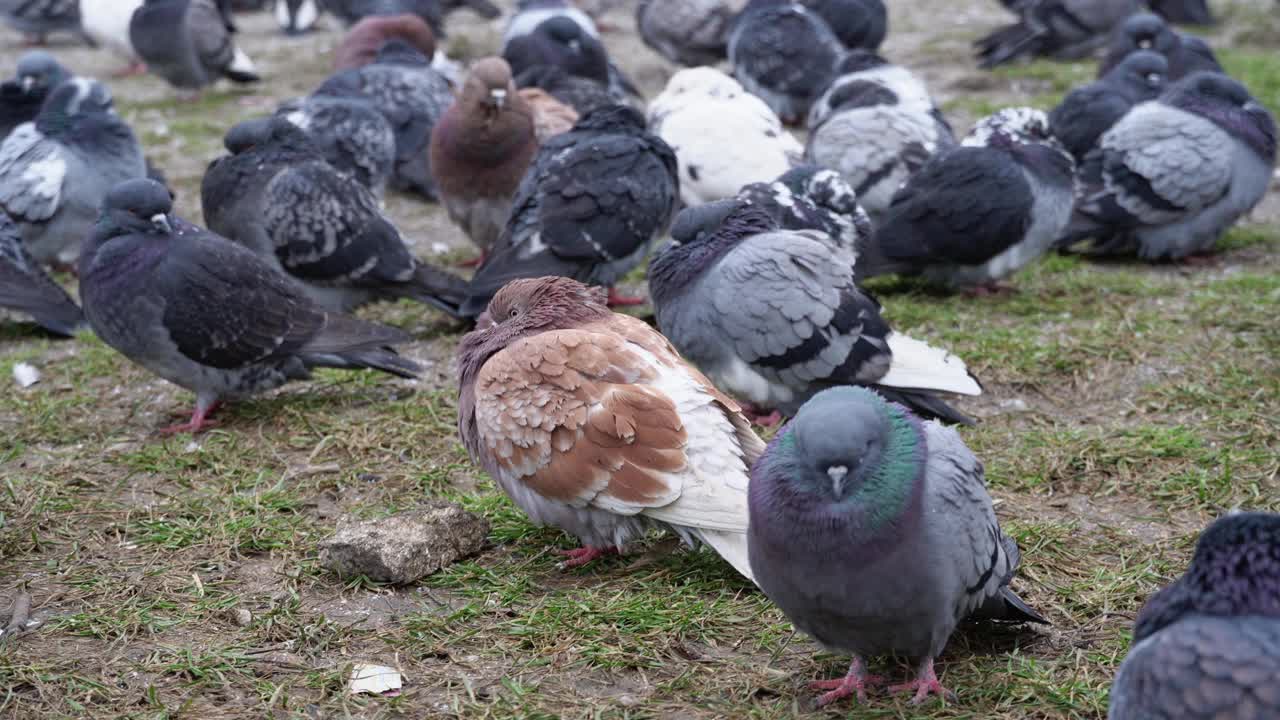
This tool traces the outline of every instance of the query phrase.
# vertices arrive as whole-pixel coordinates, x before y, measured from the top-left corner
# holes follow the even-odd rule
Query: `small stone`
[[[999,402],[999,406],[1003,411],[1011,413],[1020,413],[1029,411],[1029,406],[1023,399],[1018,398],[1004,400]]]
[[[480,550],[488,536],[489,524],[485,519],[467,511],[454,502],[436,500],[426,508],[366,521],[349,521],[341,524],[334,535],[320,543],[320,561],[327,568],[343,577],[363,575],[375,581],[402,584],[412,583]]]
[[[240,627],[247,627],[251,625],[253,621],[253,616],[251,612],[244,608],[233,608],[228,613],[229,617],[234,624]]]

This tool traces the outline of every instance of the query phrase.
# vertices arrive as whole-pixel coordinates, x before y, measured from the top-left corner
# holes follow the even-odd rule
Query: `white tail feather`
[[[886,337],[892,356],[892,361],[888,372],[877,384],[895,388],[942,391],[975,396],[981,394],[982,388],[969,373],[963,360],[947,351],[933,347],[923,342],[898,333],[891,333]]]
[[[240,48],[236,47],[234,53],[233,59],[228,69],[235,72],[250,74],[256,74],[256,70],[252,61]]]
[[[732,532],[701,529],[694,529],[696,536],[715,551],[741,574],[754,583],[754,579],[749,563],[747,537],[745,533]]]

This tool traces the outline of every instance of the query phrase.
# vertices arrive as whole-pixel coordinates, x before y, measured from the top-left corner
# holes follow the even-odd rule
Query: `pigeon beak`
[[[1138,42],[1138,47],[1143,50],[1149,49],[1153,46],[1153,42],[1149,39],[1143,39]]]
[[[844,482],[848,472],[847,466],[832,466],[827,469],[827,473],[831,480],[834,495],[838,497],[842,495]]]
[[[150,217],[150,220],[154,227],[166,233],[171,232],[171,226],[165,213],[158,213]]]
[[[35,82],[35,78],[31,76],[26,76],[21,79],[21,85],[24,92],[30,92],[34,86]]]
[[[1265,113],[1266,111],[1262,105],[1256,101],[1251,100],[1243,105],[1242,108],[1245,112],[1252,113]]]
[[[490,98],[493,105],[500,110],[504,107],[507,95],[506,89],[497,88],[490,90]]]
[[[475,330],[479,331],[488,330],[496,325],[493,320],[489,312],[485,310],[477,317]]]

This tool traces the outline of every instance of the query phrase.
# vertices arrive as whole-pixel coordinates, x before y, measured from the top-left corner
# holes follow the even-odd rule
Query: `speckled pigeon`
[[[103,341],[136,363],[197,395],[191,422],[169,428],[165,432],[198,432],[212,423],[207,417],[223,400],[243,398],[279,387],[290,380],[309,378],[312,368],[375,369],[404,378],[416,377],[421,367],[397,354],[389,347],[410,340],[401,330],[322,310],[299,285],[257,254],[173,215],[170,196],[163,186],[145,178],[120,184],[110,192],[80,260],[80,290],[89,324]]]
[[[1172,584],[1153,595],[1138,614],[1131,650],[1120,667],[1110,692],[1109,720],[1262,720],[1280,717],[1280,514],[1248,512],[1225,516],[1212,524],[1200,537],[1188,570]]]
[[[935,284],[954,289],[986,289],[1042,256],[1051,248],[1072,218],[1074,160],[1049,133],[1049,120],[1043,112],[1029,108],[1009,108],[979,122],[960,147],[933,158],[901,186],[858,262],[857,277],[864,278],[888,273],[919,274]]]
[[[22,54],[18,59],[15,77],[0,84],[0,141],[18,126],[34,120],[48,96],[54,88],[72,76],[50,53],[39,50],[33,50]]]
[[[879,304],[854,283],[854,252],[822,231],[781,231],[766,211],[736,199],[682,211],[672,229],[672,241],[649,265],[649,287],[659,326],[682,355],[708,375],[718,387],[750,405],[753,414],[763,416],[773,410],[790,416],[812,395],[834,385],[856,384],[874,387],[927,414],[954,422],[970,421],[933,394],[938,391],[978,395],[982,389],[958,357],[891,330],[881,315]],[[778,417],[770,412],[763,422],[776,422]]]
[[[815,129],[833,113],[841,109],[882,105],[889,105],[926,109],[930,112],[936,112],[936,104],[923,80],[907,68],[889,63],[885,58],[869,50],[853,50],[846,54],[837,66],[834,78],[810,108],[806,126]]]
[[[1136,104],[1156,98],[1166,86],[1168,67],[1165,57],[1153,51],[1141,50],[1129,55],[1106,75],[1099,80],[1072,90],[1049,114],[1050,130],[1078,162],[1095,146],[1100,136],[1109,129]]]
[[[510,217],[494,249],[472,279],[468,298],[460,310],[465,317],[478,315],[502,286],[512,279],[557,275],[608,287],[645,259],[651,246],[669,225],[680,193],[676,157],[664,141],[645,131],[641,115],[629,107],[617,105],[586,114],[571,131],[544,142],[516,193]],[[610,291],[611,304],[637,304],[640,300],[616,296]]]
[[[448,13],[463,8],[468,8],[485,18],[496,18],[501,14],[501,10],[488,0],[323,0],[322,6],[348,25],[354,25],[363,18],[376,15],[416,14],[428,23],[437,37],[444,37],[444,18]]]
[[[883,681],[866,673],[869,658],[892,654],[918,661],[915,680],[889,690],[915,692],[913,703],[920,703],[931,693],[947,695],[932,666],[960,620],[972,616],[1012,622],[1048,622],[1008,588],[1021,559],[1016,543],[1002,532],[983,481],[983,466],[954,430],[933,422],[922,422],[909,411],[864,388],[839,387],[815,395],[773,439],[750,473],[749,559],[757,584],[796,626],[830,650],[854,655],[848,674],[842,679],[810,683],[812,689],[827,690],[817,701],[822,706],[851,695],[865,703],[867,690]]]
[[[1021,58],[1050,57],[1065,59],[1073,59],[1085,57],[1104,44],[1114,29],[1141,6],[1140,0],[1025,0],[1012,9],[1019,17],[1019,22],[999,28],[975,43],[981,68],[991,68]]]
[[[1094,239],[1088,251],[1094,254],[1135,254],[1146,260],[1174,260],[1210,251],[1223,233],[1264,198],[1276,164],[1277,137],[1275,119],[1241,84],[1220,73],[1196,73],[1171,86],[1159,99],[1137,105],[1100,138],[1098,147],[1086,155],[1077,172],[1075,216],[1059,244],[1065,247],[1087,238]]]
[[[1142,50],[1157,52],[1166,58],[1168,65],[1167,75],[1170,81],[1175,81],[1195,72],[1206,71],[1220,73],[1224,71],[1209,45],[1200,38],[1177,31],[1158,16],[1150,13],[1140,13],[1129,17],[1113,36],[1106,55],[1100,63],[1098,73],[1099,77],[1106,75],[1130,54]]]
[[[455,99],[449,82],[438,72],[430,67],[429,59],[402,40],[394,39],[382,45],[374,62],[364,66],[338,72],[326,80],[312,95],[363,99],[369,102],[387,119],[396,135],[397,152],[396,169],[391,182],[393,188],[412,192],[431,200],[436,198],[429,162],[429,143],[432,127]]]
[[[581,565],[624,546],[655,526],[672,531],[689,544],[707,544],[747,578],[746,509],[747,472],[763,446],[733,401],[719,392],[657,332],[640,320],[608,311],[603,292],[564,277],[515,280],[497,294],[459,348],[459,433],[469,454],[534,522],[558,527],[577,537],[584,547],[568,552],[567,566]]]
[[[466,281],[414,259],[394,226],[379,210],[376,199],[366,188],[329,165],[303,132],[283,118],[274,117],[257,136],[240,128],[229,134],[227,145],[233,154],[214,160],[205,174],[201,190],[205,221],[211,230],[250,249],[296,279],[320,307],[342,313],[374,300],[410,298],[454,315],[465,291]]]
[[[545,64],[530,67],[516,74],[515,80],[520,89],[540,88],[561,102],[571,106],[581,116],[598,109],[618,104],[619,100],[611,93],[607,87],[593,80],[570,74],[560,67]]]
[[[762,209],[784,230],[817,230],[826,234],[843,247],[856,252],[870,236],[872,228],[868,215],[858,203],[856,195],[840,175],[834,171],[812,165],[802,165],[788,171],[771,183],[753,183],[742,188],[737,195],[738,199]]]
[[[883,0],[800,0],[803,5],[817,13],[828,25],[846,48],[851,49],[858,48],[876,50],[883,43],[888,31],[888,22],[887,9]]]
[[[501,55],[507,60],[515,74],[519,75],[532,68],[544,65],[559,67],[570,74],[591,80],[607,88],[616,101],[632,105],[639,108],[643,107],[643,100],[633,82],[611,61],[605,48],[595,34],[572,17],[564,15],[554,15],[540,23],[528,33],[514,36],[504,44]]]
[[[727,58],[727,42],[730,27],[744,3],[740,0],[642,0],[636,8],[636,22],[639,33],[644,43],[672,62],[691,67],[715,64]]]
[[[0,0],[0,18],[5,24],[26,36],[28,43],[43,44],[49,35],[59,32],[73,33],[81,37],[85,37],[81,25],[80,0]]]
[[[728,53],[734,76],[748,91],[764,100],[786,124],[798,124],[803,122],[813,101],[819,96],[831,79],[844,51],[840,41],[818,14],[798,3],[775,0],[751,0],[736,20],[729,36]]]
[[[129,126],[113,111],[110,91],[98,81],[75,77],[54,89],[34,122],[18,126],[0,145],[0,207],[16,221],[28,251],[38,262],[74,265],[82,240],[88,235],[107,190],[122,181],[146,176],[146,165],[137,140]]]
[[[650,130],[664,140],[675,152],[679,163],[682,200],[687,207],[734,196],[745,184],[770,182],[800,162],[804,148],[782,125],[777,115],[760,99],[744,90],[737,81],[715,69],[705,67],[681,70],[672,76],[663,92],[649,104],[648,115]]]
[[[252,83],[260,80],[250,58],[234,43],[232,35],[235,31],[229,8],[225,7],[225,0],[146,0],[143,6],[133,13],[130,23],[130,36],[133,47],[139,58],[147,64],[147,69],[181,90],[198,91],[224,77],[238,83]]]
[[[16,226],[6,213],[0,212],[0,307],[32,316],[40,326],[55,334],[70,336],[83,324],[84,320],[81,310],[62,287],[53,281],[25,250]]]
[[[276,113],[304,131],[327,161],[337,169],[352,177],[368,188],[377,196],[381,196],[394,173],[396,164],[396,136],[387,119],[369,103],[359,99],[319,96],[310,96],[283,103]]]

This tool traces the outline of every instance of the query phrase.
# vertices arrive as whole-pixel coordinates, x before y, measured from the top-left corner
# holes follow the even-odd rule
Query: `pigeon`
[[[1129,55],[1107,74],[1097,81],[1072,90],[1049,114],[1051,132],[1078,162],[1096,145],[1098,138],[1128,112],[1136,104],[1154,99],[1164,90],[1168,76],[1168,64],[1165,57],[1154,51],[1140,50]]]
[[[1013,9],[1019,16],[1018,22],[998,29],[975,42],[980,67],[988,69],[1025,57],[1051,57],[1061,59],[1076,59],[1085,57],[1104,44],[1112,31],[1141,6],[1140,0],[1026,0]]]
[[[305,132],[328,163],[361,183],[377,197],[381,197],[394,172],[396,163],[396,136],[388,120],[370,104],[361,100],[320,96],[310,96],[285,103],[275,112]]]
[[[271,390],[291,380],[308,378],[312,368],[375,369],[404,378],[415,378],[422,368],[397,354],[390,347],[410,340],[405,332],[325,310],[311,300],[301,286],[257,254],[172,214],[170,193],[156,182],[143,178],[119,184],[109,193],[80,259],[80,289],[89,325],[107,345],[159,376],[196,394],[196,408],[189,422],[168,428],[164,432],[198,432],[212,424],[207,416],[225,399],[239,399]]]
[[[1168,77],[1170,81],[1177,81],[1190,74],[1203,71],[1224,73],[1224,71],[1212,50],[1205,41],[1192,35],[1181,33],[1167,25],[1159,16],[1149,13],[1138,13],[1126,20],[1113,36],[1106,55],[1100,63],[1098,73],[1099,77],[1105,76],[1130,54],[1142,50],[1154,51],[1164,56],[1168,64]]]
[[[570,132],[552,138],[542,145],[516,192],[508,221],[492,252],[476,272],[460,314],[471,318],[481,313],[497,291],[512,279],[556,275],[609,287],[644,260],[655,240],[665,232],[675,211],[680,192],[676,156],[663,140],[645,131],[643,119],[633,108],[617,105],[586,114]],[[617,296],[611,290],[609,294],[611,304],[638,304],[640,300]]]
[[[430,26],[417,15],[403,14],[399,15],[365,17],[350,28],[334,52],[334,70],[339,71],[365,66],[374,61],[380,48],[389,40],[398,39],[407,43],[428,59],[436,53],[436,40]]]
[[[853,50],[846,54],[837,67],[835,77],[811,107],[807,120],[807,127],[812,130],[816,128],[834,112],[847,107],[863,107],[875,105],[898,105],[925,109],[930,112],[937,112],[936,104],[923,80],[906,68],[890,63],[880,55],[868,50]]]
[[[380,48],[374,62],[364,66],[341,71],[331,76],[314,92],[313,96],[363,99],[372,104],[390,123],[396,137],[396,167],[391,183],[393,188],[413,192],[429,200],[435,200],[435,190],[429,163],[429,141],[434,124],[453,102],[453,93],[448,81],[430,66],[427,58],[403,40],[391,39]]]
[[[502,46],[504,50],[514,39],[531,35],[545,21],[554,18],[565,18],[579,27],[582,32],[594,38],[599,38],[599,31],[593,19],[570,0],[517,0],[516,11],[509,20],[502,38]]]
[[[334,312],[346,312],[365,303],[383,299],[411,298],[453,315],[466,292],[465,281],[414,259],[393,224],[380,212],[376,198],[364,186],[330,166],[304,132],[284,118],[271,118],[263,133],[255,135],[252,127],[230,135],[226,144],[233,154],[213,161],[202,180],[201,195],[206,223],[210,230],[261,255],[285,273],[297,279],[316,305]]]
[[[875,81],[869,84],[853,83],[830,98],[839,106],[811,130],[804,156],[808,162],[839,171],[853,189],[874,223],[878,223],[888,208],[896,191],[933,156],[956,146],[952,130],[931,100],[917,103],[910,94],[901,96]]]
[[[1145,260],[1176,260],[1210,251],[1221,234],[1263,199],[1276,166],[1277,134],[1274,117],[1237,81],[1217,73],[1196,73],[1170,86],[1158,100],[1138,104],[1101,137],[1097,147],[1086,155],[1076,174],[1076,213],[1058,246],[1067,247],[1091,237],[1090,253],[1103,255],[1134,254]]]
[[[784,127],[774,111],[756,96],[745,91],[737,81],[713,68],[692,68],[682,70],[673,75],[665,89],[650,105],[648,112],[650,130],[673,148],[679,162],[682,200],[687,207],[733,196],[746,184],[772,181],[802,160],[803,147]]]
[[[83,313],[64,289],[52,280],[25,250],[16,225],[7,214],[0,212],[0,308],[15,311],[32,316],[40,326],[57,335],[70,336],[84,323]]]
[[[493,247],[507,222],[514,196],[539,147],[533,110],[515,87],[510,66],[502,58],[490,57],[478,61],[473,67],[456,101],[444,114],[433,130],[430,145],[431,163],[440,198],[453,222],[461,227],[483,254]]]
[[[146,176],[146,164],[136,138],[129,126],[113,111],[111,94],[105,85],[90,79],[75,77],[54,88],[35,121],[18,126],[0,145],[0,207],[17,223],[28,252],[39,262],[74,265],[82,240],[89,234],[104,196],[111,187],[126,180]]]
[[[708,375],[716,386],[751,406],[751,412],[770,425],[781,415],[792,416],[812,395],[834,385],[859,384],[875,387],[924,413],[953,422],[972,422],[933,394],[936,390],[978,396],[982,389],[958,357],[892,331],[881,316],[879,304],[854,283],[854,252],[823,231],[783,231],[764,209],[733,199],[681,211],[672,229],[672,242],[649,263],[649,288],[659,327],[683,356]]]
[[[501,53],[518,75],[533,67],[547,65],[558,66],[568,73],[594,81],[606,87],[617,101],[642,106],[643,101],[636,87],[609,58],[606,50],[597,37],[573,19],[564,15],[554,15],[536,26],[531,32],[515,36],[505,43]]]
[[[84,37],[81,25],[80,4],[79,0],[0,0],[0,17],[6,25],[26,36],[29,43],[42,44],[46,41],[48,35],[61,32],[72,33]]]
[[[743,4],[742,0],[641,0],[636,9],[636,22],[639,33],[645,44],[672,62],[691,67],[716,64],[727,57],[727,46],[729,30]]]
[[[1133,645],[1117,673],[1110,692],[1109,720],[1258,720],[1280,717],[1280,618],[1280,514],[1247,511],[1218,519],[1201,534],[1187,572],[1150,598],[1139,613],[1133,634]]]
[[[321,0],[275,0],[273,13],[278,26],[286,35],[293,36],[301,35],[313,29],[322,12]]]
[[[884,42],[888,29],[887,9],[883,0],[801,0],[802,4],[820,16],[834,32],[844,46],[849,49],[861,48],[874,51]]]
[[[618,104],[618,100],[607,87],[589,79],[570,74],[558,66],[542,64],[532,66],[516,74],[515,81],[520,89],[540,88],[561,102],[571,107],[581,116],[598,109]]]
[[[918,661],[916,679],[889,690],[914,692],[913,705],[933,694],[951,695],[938,680],[933,665],[960,620],[970,616],[1008,622],[1048,622],[1008,588],[1021,560],[1016,543],[1001,531],[983,479],[983,466],[954,430],[933,422],[922,422],[908,410],[864,388],[838,387],[816,394],[774,438],[752,468],[749,489],[749,559],[756,583],[797,627],[828,649],[854,655],[848,673],[843,679],[810,683],[812,689],[828,690],[816,701],[820,707],[852,695],[865,704],[867,690],[883,681],[867,674],[867,661],[876,655],[895,655]]]
[[[444,20],[446,14],[465,7],[471,9],[482,17],[491,19],[500,16],[501,10],[488,0],[323,0],[323,6],[348,26],[355,24],[365,17],[376,15],[388,15],[415,14],[425,21],[439,39],[445,37]]]
[[[608,311],[602,291],[561,276],[514,280],[496,295],[459,348],[459,433],[469,455],[535,523],[553,525],[577,537],[584,547],[566,553],[565,567],[581,566],[604,554],[617,551],[652,528],[670,529],[689,544],[707,544],[747,578],[751,577],[746,558],[746,493],[749,467],[764,447],[734,403],[679,357],[672,345],[642,320]]]
[[[51,54],[41,50],[33,50],[22,54],[18,59],[15,77],[0,84],[0,141],[19,125],[34,120],[48,95],[57,86],[72,76]]]
[[[752,0],[735,21],[728,40],[728,54],[734,77],[750,92],[764,100],[787,125],[803,122],[813,101],[820,95],[831,79],[844,51],[838,38],[817,13],[797,3],[774,0]]]
[[[81,0],[81,24],[88,37],[97,45],[106,48],[128,62],[127,66],[113,73],[118,76],[143,74],[147,68],[138,57],[131,40],[130,25],[133,14],[143,5],[144,0]]]
[[[872,228],[868,215],[858,203],[856,195],[842,177],[834,171],[812,165],[800,165],[788,171],[771,183],[753,183],[742,188],[736,196],[739,200],[764,210],[782,230],[816,230],[824,233],[843,248],[856,252],[870,236]]]
[[[572,106],[562,102],[549,93],[538,87],[518,88],[517,93],[528,105],[531,110],[535,134],[539,143],[544,142],[551,137],[567,132],[577,123],[581,116]]]
[[[254,83],[260,80],[250,59],[232,40],[234,29],[229,12],[221,7],[218,0],[146,0],[145,4],[134,13],[129,28],[132,45],[149,70],[180,90],[197,91],[225,77],[237,83]]]
[[[1069,153],[1050,135],[1048,117],[1041,111],[1028,108],[1009,108],[979,122],[960,147],[933,158],[899,189],[864,253],[858,258],[858,279],[889,273],[919,274],[935,284],[954,289],[986,289],[1042,256],[1052,247],[1072,218],[1074,163]]]
[[[1153,11],[1171,23],[1181,24],[1210,25],[1216,22],[1206,0],[1148,0]]]

